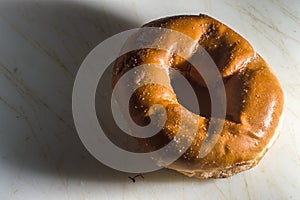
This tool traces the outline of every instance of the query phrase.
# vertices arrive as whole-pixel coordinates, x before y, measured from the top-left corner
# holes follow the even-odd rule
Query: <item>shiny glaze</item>
[[[164,18],[148,23],[144,27],[161,27],[177,31],[187,35],[193,39],[209,53],[218,67],[223,78],[227,97],[227,110],[225,123],[221,134],[212,151],[203,158],[198,157],[199,151],[207,133],[207,128],[210,117],[210,108],[209,97],[205,91],[205,84],[200,74],[187,62],[181,57],[172,54],[168,51],[148,49],[137,50],[120,57],[116,62],[113,74],[113,85],[125,73],[136,66],[143,64],[162,64],[179,70],[191,83],[197,95],[202,112],[192,115],[191,121],[198,119],[198,131],[190,148],[174,163],[168,167],[190,176],[195,176],[199,178],[220,177],[227,177],[256,165],[268,149],[273,138],[283,109],[283,92],[277,79],[270,69],[267,63],[255,52],[250,44],[241,36],[225,25],[214,19],[205,15],[198,16],[179,16]],[[178,101],[170,83],[169,74],[163,69],[159,70],[152,68],[145,69],[150,78],[153,76],[163,82],[168,82],[169,86],[149,85],[139,88],[132,97],[131,108],[137,107],[142,109],[131,109],[132,118],[139,124],[147,123],[150,107],[154,104],[162,104],[166,109],[168,118],[163,130],[155,136],[147,139],[139,139],[142,148],[149,152],[161,147],[168,143],[176,134],[180,120],[179,113],[182,109],[186,113],[192,112],[183,107]],[[170,48],[179,48],[183,46],[188,49],[193,49],[196,45],[177,42],[170,43],[172,35],[165,35],[163,40],[158,39],[153,43],[166,42]],[[124,45],[130,45],[135,42],[136,34]],[[194,51],[186,51],[191,57]]]

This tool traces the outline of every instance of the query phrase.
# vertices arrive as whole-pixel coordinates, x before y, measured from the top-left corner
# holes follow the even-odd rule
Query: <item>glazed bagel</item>
[[[183,139],[191,139],[191,145],[176,161],[165,167],[176,170],[186,175],[201,178],[221,178],[228,177],[255,166],[262,158],[278,136],[277,130],[283,110],[283,94],[280,84],[268,65],[263,59],[244,38],[224,24],[206,15],[202,14],[198,16],[175,16],[159,19],[146,24],[142,27],[154,27],[163,28],[181,33],[192,39],[194,43],[183,42],[179,38],[175,39],[167,32],[159,38],[153,38],[152,44],[162,44],[168,49],[151,48],[137,49],[120,56],[116,61],[114,66],[112,80],[114,87],[124,74],[138,66],[142,65],[147,67],[141,67],[136,72],[132,80],[132,84],[140,85],[131,96],[129,104],[129,111],[132,118],[139,126],[147,125],[151,116],[156,111],[150,108],[157,104],[161,105],[165,110],[167,118],[160,132],[153,137],[137,139],[143,151],[148,152],[156,150],[168,144],[177,134],[181,121],[185,116],[190,122],[197,121],[196,135],[189,135],[189,126],[183,128],[186,133]],[[216,65],[221,75],[226,94],[226,115],[223,127],[220,134],[211,150],[203,157],[199,156],[201,146],[208,135],[207,131],[211,117],[211,105],[207,91],[207,86],[201,74],[185,59],[175,53],[179,48],[184,48],[184,57],[192,57],[195,51],[200,46],[205,49]],[[194,113],[180,104],[172,86],[169,70],[172,68],[177,70],[188,80],[195,92],[199,102],[200,113]],[[140,42],[142,32],[137,31],[125,44],[125,48]],[[180,150],[181,146],[176,146],[176,150]],[[127,84],[122,88],[127,91]],[[156,160],[158,164],[163,162]],[[150,79],[154,83],[149,83]]]

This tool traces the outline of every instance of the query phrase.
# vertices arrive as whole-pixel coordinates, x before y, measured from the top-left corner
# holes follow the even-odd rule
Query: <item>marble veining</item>
[[[300,4],[298,0],[237,1],[223,0],[185,1],[175,0],[157,1],[92,0],[86,1],[75,0],[61,1],[14,0],[0,2],[0,152],[0,199],[207,199],[300,199],[300,128],[299,124],[300,116],[299,98],[300,94],[300,59],[299,55],[300,43]],[[74,128],[71,109],[71,98],[73,82],[77,71],[84,58],[95,46],[108,37],[125,30],[137,27],[153,19],[178,14],[197,14],[206,13],[222,21],[248,39],[259,54],[266,59],[282,84],[285,94],[285,116],[280,137],[258,166],[250,170],[227,179],[215,180],[200,180],[189,178],[170,170],[162,170],[144,175],[145,179],[139,179],[134,183],[127,177],[132,175],[113,170],[96,161],[85,149],[81,143]]]

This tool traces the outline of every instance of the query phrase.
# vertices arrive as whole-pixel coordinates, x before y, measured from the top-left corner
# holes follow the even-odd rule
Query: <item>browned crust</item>
[[[171,29],[187,35],[197,41],[212,57],[219,69],[224,80],[230,80],[225,83],[228,105],[227,113],[231,118],[227,117],[222,131],[214,148],[203,158],[198,157],[201,145],[206,136],[206,132],[208,125],[209,117],[193,115],[199,119],[198,132],[190,148],[175,162],[167,167],[178,171],[186,175],[201,178],[218,178],[227,177],[255,166],[263,156],[277,137],[275,133],[283,110],[283,92],[277,79],[261,56],[255,53],[252,47],[244,38],[222,23],[206,15],[198,16],[175,16],[156,20],[145,25],[147,27],[161,27]],[[136,107],[143,109],[131,109],[131,113],[136,123],[141,123],[150,116],[149,109],[153,104],[162,104],[167,111],[168,119],[163,130],[156,137],[138,140],[142,147],[148,151],[154,150],[169,142],[176,134],[180,120],[179,111],[190,112],[181,106],[176,98],[171,86],[162,86],[150,84],[138,89],[132,97],[131,108]],[[187,77],[201,86],[206,86],[200,75],[179,56],[173,56],[170,63],[170,56],[163,50],[144,49],[134,51],[122,56],[116,61],[113,73],[113,84],[115,84],[122,75],[135,66],[150,63],[164,64],[178,69]],[[146,69],[163,81],[170,79],[164,70]],[[231,89],[238,83],[241,84],[241,90]],[[130,45],[133,39],[125,45]],[[239,105],[233,107],[229,104]],[[135,60],[134,65],[131,60]]]

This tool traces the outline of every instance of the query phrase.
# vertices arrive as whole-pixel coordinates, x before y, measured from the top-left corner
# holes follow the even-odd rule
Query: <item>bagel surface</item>
[[[176,170],[186,175],[201,178],[221,178],[228,177],[255,166],[262,158],[278,136],[279,132],[277,130],[283,110],[283,92],[278,80],[262,57],[255,51],[248,41],[230,28],[213,18],[202,14],[198,16],[194,15],[173,16],[156,20],[146,24],[142,27],[152,27],[163,28],[181,33],[192,39],[196,43],[183,43],[180,39],[174,40],[169,33],[153,39],[153,44],[163,43],[168,49],[160,49],[148,48],[135,50],[120,56],[115,62],[112,81],[114,87],[120,78],[130,70],[140,66],[132,80],[132,84],[141,85],[132,95],[129,104],[129,109],[132,119],[141,126],[149,124],[149,117],[155,112],[151,107],[157,104],[161,105],[165,110],[167,118],[161,131],[153,137],[137,139],[144,152],[154,151],[168,144],[177,134],[182,118],[188,118],[190,122],[198,121],[196,135],[189,135],[188,126],[186,130],[185,139],[192,140],[188,149],[173,163],[165,167]],[[211,117],[211,105],[205,81],[195,68],[181,56],[171,53],[175,50],[182,48],[189,49],[185,53],[184,57],[191,57],[199,46],[205,49],[216,65],[221,75],[226,94],[226,115],[223,127],[220,134],[211,150],[203,157],[199,156],[201,146],[208,135],[207,131]],[[181,105],[173,89],[169,69],[171,68],[177,70],[189,81],[199,101],[200,113],[195,113]],[[125,43],[125,47],[140,42],[139,37],[142,33],[138,31]],[[176,150],[180,150],[181,146],[176,146]],[[123,85],[125,91],[128,85]],[[153,80],[151,84],[146,81]],[[161,160],[156,160],[159,165]],[[158,64],[165,67],[157,67]]]

